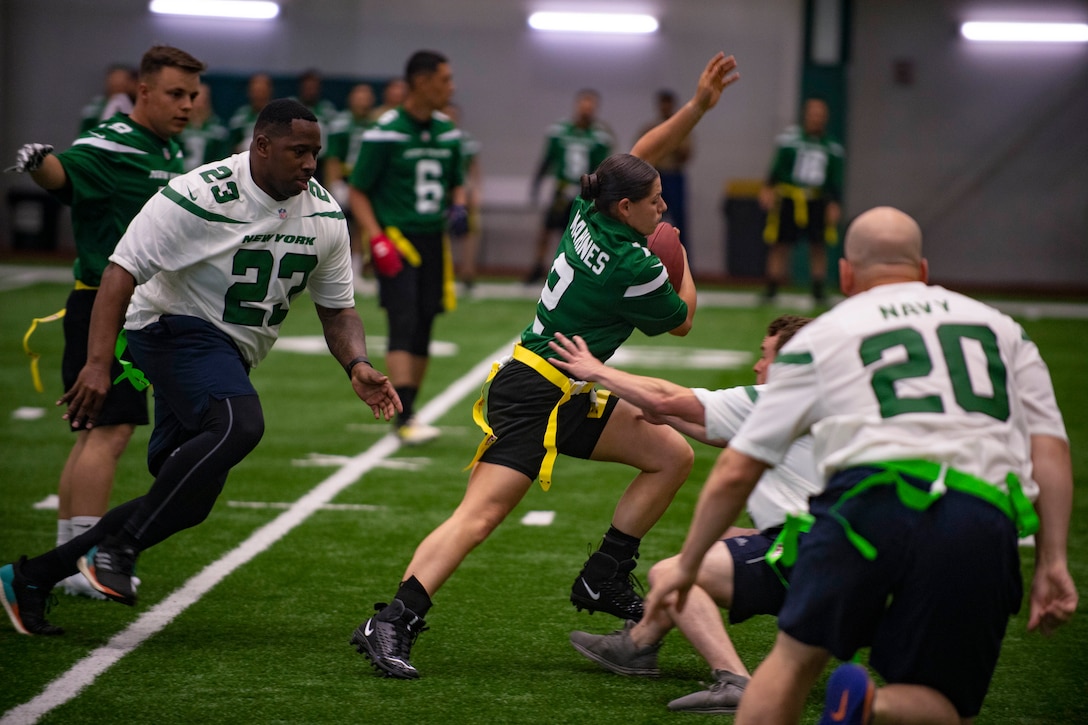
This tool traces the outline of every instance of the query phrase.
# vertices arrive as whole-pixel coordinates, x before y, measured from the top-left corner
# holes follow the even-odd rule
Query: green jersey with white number
[[[559,186],[573,185],[576,189],[580,188],[580,179],[583,174],[591,173],[606,158],[613,152],[614,140],[610,132],[601,124],[595,122],[588,128],[581,128],[570,121],[558,121],[549,128],[545,145],[543,165],[554,175]]]
[[[397,227],[405,234],[442,234],[446,224],[446,212],[451,202],[451,190],[464,184],[460,130],[443,114],[436,112],[424,123],[414,119],[400,107],[382,114],[375,126],[364,132],[360,151],[350,178],[351,185],[367,195],[380,225]]]
[[[650,336],[673,330],[686,320],[688,307],[673,288],[663,264],[645,245],[646,237],[630,227],[597,211],[591,202],[580,197],[575,199],[571,217],[541,294],[535,320],[522,334],[521,343],[544,358],[556,357],[548,345],[557,331],[569,336],[580,335],[596,358],[605,361],[637,329]]]
[[[282,201],[271,198],[252,180],[248,151],[196,169],[173,180],[163,192],[154,196],[134,219],[110,259],[133,275],[138,283],[127,312],[125,329],[142,329],[167,314],[194,316],[213,324],[232,338],[250,366],[255,366],[267,355],[296,296],[306,289],[315,304],[336,310],[355,306],[347,227],[340,207],[317,182],[311,181],[307,190]]]
[[[800,127],[795,126],[788,129],[776,139],[777,146],[768,179],[770,185],[784,183],[810,190],[809,198],[822,198],[833,201],[841,201],[843,184],[844,151],[841,145],[825,137],[817,137],[804,134]]]
[[[164,140],[123,114],[117,114],[79,137],[69,149],[57,154],[67,176],[68,184],[54,193],[62,202],[71,206],[71,215],[77,255],[73,270],[75,279],[90,286],[98,286],[109,257],[132,219],[146,202],[172,178],[183,172],[182,150],[176,139]]]

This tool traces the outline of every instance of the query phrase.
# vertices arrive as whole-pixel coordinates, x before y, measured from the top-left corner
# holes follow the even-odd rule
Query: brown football
[[[663,263],[668,273],[669,279],[675,289],[679,290],[682,282],[685,269],[685,259],[684,252],[677,229],[667,222],[661,222],[647,240],[647,246]]]

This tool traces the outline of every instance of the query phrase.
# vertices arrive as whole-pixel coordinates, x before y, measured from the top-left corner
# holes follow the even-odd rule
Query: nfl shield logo
[[[282,220],[287,218],[287,210],[284,208],[279,208],[278,211],[279,218]]]

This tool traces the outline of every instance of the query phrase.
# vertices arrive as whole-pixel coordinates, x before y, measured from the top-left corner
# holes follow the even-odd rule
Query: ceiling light
[[[1088,42],[1088,24],[1082,23],[989,22],[965,22],[961,27],[961,32],[964,37],[973,41],[1013,42]]]
[[[278,3],[265,0],[151,0],[150,9],[152,13],[204,17],[269,20],[277,17],[280,9]]]
[[[647,34],[655,32],[658,28],[658,21],[653,16],[642,14],[552,12],[536,12],[529,16],[528,24],[534,29],[543,31]]]

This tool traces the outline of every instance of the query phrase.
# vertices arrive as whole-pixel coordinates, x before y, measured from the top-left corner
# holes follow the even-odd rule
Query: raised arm
[[[669,118],[646,132],[634,145],[630,153],[655,166],[680,145],[706,112],[716,105],[724,89],[738,80],[741,76],[735,72],[737,65],[735,58],[720,52],[710,60],[700,76],[695,93],[689,101]]]

